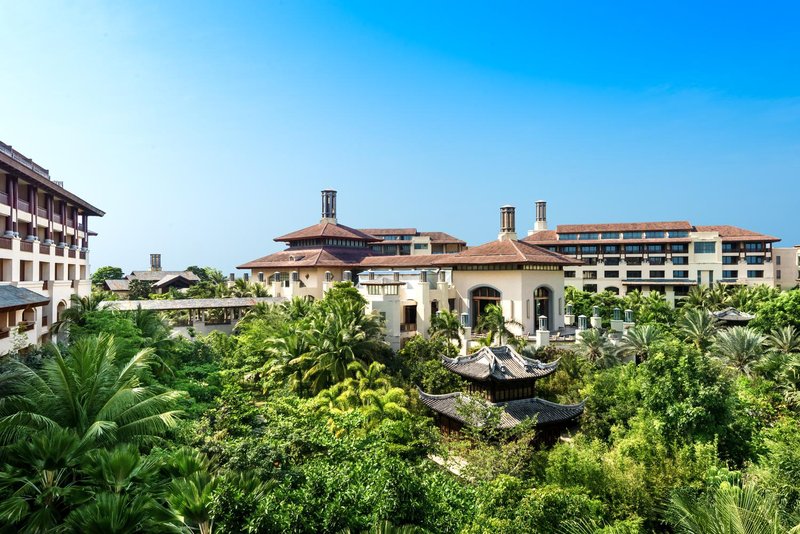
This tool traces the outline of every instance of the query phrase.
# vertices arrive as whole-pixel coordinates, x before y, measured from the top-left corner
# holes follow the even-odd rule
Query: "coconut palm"
[[[598,367],[603,368],[612,367],[620,362],[619,356],[607,336],[597,329],[589,329],[581,333],[580,339],[577,344],[577,349],[584,358]]]
[[[764,354],[764,337],[753,329],[746,327],[737,326],[732,328],[720,331],[715,338],[712,351],[715,355],[725,361],[732,367],[748,375],[754,366]]]
[[[663,334],[658,326],[649,324],[637,325],[629,329],[618,343],[617,348],[620,355],[624,357],[633,357],[636,363],[640,363],[647,358],[654,344],[662,338]]]
[[[719,310],[725,308],[730,305],[731,299],[731,293],[730,286],[718,283],[708,289],[706,293],[707,297],[707,309],[714,310]]]
[[[100,305],[104,299],[102,293],[92,293],[84,298],[77,295],[71,295],[70,300],[70,306],[63,310],[58,320],[54,322],[51,328],[51,332],[58,333],[64,331],[72,324],[83,325],[87,314],[100,310]]]
[[[500,305],[492,304],[488,304],[481,315],[480,315],[477,328],[478,331],[488,334],[493,334],[497,337],[498,344],[502,345],[504,339],[514,335],[512,331],[508,329],[509,325],[521,328],[522,324],[514,320],[508,320],[503,316],[503,312]]]
[[[0,445],[9,444],[51,427],[74,430],[83,445],[112,445],[119,442],[136,442],[152,440],[177,424],[179,412],[174,409],[177,401],[186,394],[175,391],[159,391],[143,384],[142,377],[148,372],[153,359],[153,349],[143,349],[126,362],[118,362],[114,337],[103,334],[78,339],[64,355],[56,345],[47,347],[51,357],[46,359],[40,370],[36,371],[18,361],[9,361],[10,372],[3,375],[0,391],[6,392],[0,399]]]
[[[683,306],[690,308],[703,309],[707,310],[709,307],[708,287],[698,285],[690,288],[686,296],[681,299]]]
[[[789,325],[782,328],[778,328],[774,330],[766,337],[765,342],[767,346],[771,351],[783,354],[787,354],[800,353],[800,336],[794,326]]]
[[[678,329],[685,339],[693,344],[700,350],[704,350],[710,345],[717,330],[718,320],[705,309],[699,308],[692,308],[685,311],[684,315],[678,322]]]
[[[447,310],[442,310],[433,315],[428,333],[431,338],[440,338],[449,341],[455,340],[459,348],[462,346],[461,335],[464,331],[457,314]]]
[[[760,490],[753,484],[741,486],[724,482],[719,487],[702,496],[695,497],[679,494],[673,496],[668,505],[668,519],[678,533],[695,534],[783,534],[800,532],[800,525],[789,525],[784,523],[779,504],[774,495]]]

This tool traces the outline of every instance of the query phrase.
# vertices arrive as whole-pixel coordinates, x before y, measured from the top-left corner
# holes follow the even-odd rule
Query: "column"
[[[88,214],[84,213],[82,215],[83,228],[84,236],[82,245],[84,251],[88,251],[89,243],[88,217]]]
[[[45,234],[45,244],[49,245],[53,243],[53,216],[54,212],[53,207],[53,198],[52,194],[47,193],[45,197],[45,208],[47,212],[47,226]]]

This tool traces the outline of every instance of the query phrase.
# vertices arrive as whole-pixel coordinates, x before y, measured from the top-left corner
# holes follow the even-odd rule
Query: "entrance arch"
[[[543,315],[548,318],[548,327],[553,328],[552,292],[548,287],[540,286],[534,292],[534,309],[535,313],[534,322],[535,328],[538,329],[538,318]]]
[[[472,315],[471,320],[471,324],[474,329],[477,326],[480,316],[484,313],[487,306],[491,304],[500,305],[501,293],[496,289],[489,286],[481,286],[473,289],[470,294]]]

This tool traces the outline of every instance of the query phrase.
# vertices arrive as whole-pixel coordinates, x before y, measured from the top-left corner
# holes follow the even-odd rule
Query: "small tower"
[[[530,235],[535,232],[547,230],[546,203],[547,202],[543,200],[539,200],[535,202],[535,222],[533,230],[529,231],[528,234]]]
[[[336,213],[336,202],[337,190],[321,190],[322,200],[322,208],[321,223],[328,222],[333,224],[337,224]]]
[[[517,238],[515,227],[515,207],[508,205],[501,206],[501,228],[500,233],[497,239],[501,241],[506,240],[516,240]]]
[[[158,272],[162,270],[161,265],[161,254],[150,254],[150,272]]]

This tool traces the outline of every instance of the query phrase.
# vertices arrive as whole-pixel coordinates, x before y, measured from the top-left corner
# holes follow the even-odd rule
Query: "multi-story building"
[[[443,232],[419,232],[415,228],[395,229],[377,229],[361,229],[360,231],[382,240],[371,245],[372,250],[378,254],[385,255],[420,255],[456,253],[466,249],[466,242]]]
[[[762,284],[776,285],[773,244],[778,238],[729,225],[709,226],[697,226],[685,221],[597,224],[558,225],[555,230],[547,229],[546,202],[537,201],[535,227],[523,241],[544,247],[551,251],[570,256],[581,261],[582,265],[565,271],[565,280],[568,285],[587,291],[597,292],[606,290],[622,295],[635,288],[645,292],[658,291],[673,303],[675,298],[686,294],[691,286],[700,284],[709,285],[717,283],[752,285]]]
[[[775,285],[784,290],[792,289],[800,285],[800,245],[789,248],[774,248],[773,253],[774,259],[773,263],[774,269],[774,277]]]
[[[0,300],[0,353],[5,353],[14,348],[40,342],[49,339],[49,329],[69,304],[71,295],[87,296],[91,290],[88,259],[89,235],[88,220],[90,216],[103,216],[104,212],[64,188],[62,182],[51,180],[49,171],[4,143],[0,143],[0,226],[4,232],[0,240],[0,286],[14,286],[3,288]]]
[[[269,285],[273,297],[289,298],[295,296],[321,298],[334,281],[353,281],[368,301],[368,309],[379,313],[385,318],[387,341],[398,349],[406,339],[418,333],[426,333],[436,311],[447,309],[458,313],[466,327],[475,327],[488,304],[500,305],[506,318],[520,325],[518,333],[532,335],[538,331],[547,334],[564,326],[563,304],[564,268],[579,265],[579,261],[519,240],[515,232],[515,209],[510,206],[501,207],[501,231],[496,241],[450,253],[404,254],[391,255],[379,254],[372,245],[388,242],[368,233],[339,224],[335,215],[336,191],[323,191],[323,215],[320,223],[277,238],[288,245],[287,249],[244,264],[238,268],[249,270],[254,280]],[[412,235],[393,230],[389,235]]]

